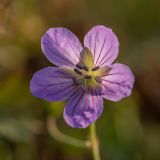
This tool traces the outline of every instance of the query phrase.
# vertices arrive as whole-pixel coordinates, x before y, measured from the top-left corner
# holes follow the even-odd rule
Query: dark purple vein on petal
[[[97,101],[100,95],[97,94],[97,90],[95,88],[95,96],[97,97]]]
[[[59,55],[55,54],[55,56],[56,56],[63,59],[64,61],[68,61],[70,64],[75,65],[67,59],[63,57],[62,57]],[[55,42],[54,44],[62,49],[62,48],[59,44]],[[55,41],[58,41],[57,37],[54,32],[55,37]],[[52,40],[50,36],[47,34],[48,38],[51,40]],[[53,52],[51,48],[47,48],[49,49],[51,53]],[[48,42],[48,41],[47,40],[47,42]],[[47,44],[47,43],[46,42],[46,44]],[[64,49],[63,48],[63,50],[64,50]],[[63,61],[63,63],[64,63],[64,62]]]
[[[66,58],[63,57],[56,54],[54,55],[56,56],[63,59],[63,60],[68,62],[73,65],[76,65],[70,61]],[[73,56],[72,58],[76,63],[76,61],[77,60],[73,59]],[[63,48],[63,50],[64,50],[64,49]],[[71,56],[70,55],[70,57],[71,57]]]
[[[59,55],[55,54],[55,56],[56,56],[63,59],[64,61],[68,61],[70,64],[75,65],[65,57],[65,58]],[[61,48],[64,52],[69,53],[57,43],[55,41],[54,45],[59,46],[57,47]],[[57,38],[57,36],[55,36],[55,40],[58,41]],[[50,39],[51,39],[49,35],[47,33],[47,35],[49,38]],[[73,57],[71,58],[75,61],[73,58]],[[51,50],[50,49],[50,51],[51,51]]]
[[[95,96],[97,100],[98,104],[97,102],[98,106],[98,109],[100,105],[99,104],[99,97],[96,90],[95,91]]]
[[[107,52],[101,59],[98,65],[99,66],[100,66],[104,59],[108,54],[111,50],[113,46],[112,47],[112,42],[110,48]]]
[[[102,83],[103,86],[108,90],[113,93],[114,93],[116,92],[112,90],[104,84]]]
[[[71,99],[69,103],[73,102],[74,98],[83,90],[78,90],[78,92],[74,92],[70,97]]]
[[[101,80],[106,81],[113,84],[118,84],[119,85],[125,83],[123,82],[119,83],[121,82],[114,82],[104,79]]]
[[[55,71],[55,72],[65,76],[68,77],[69,77],[73,78],[74,77],[70,75],[72,74],[68,74],[70,73],[64,70],[59,70]]]
[[[79,61],[79,57],[77,53],[73,47],[71,43],[70,45],[71,47],[76,56],[77,56],[77,57]]]
[[[99,32],[97,31],[95,36],[94,49],[94,53],[93,60],[94,58],[93,62],[95,59],[95,55],[97,43],[97,37]]]
[[[52,94],[47,94],[46,97],[48,96],[52,96],[53,95],[58,94],[63,91],[64,92],[66,91],[64,90],[71,88],[70,92],[72,89],[73,86],[74,88],[74,85],[69,85],[71,86],[67,86],[67,87],[57,91],[58,92],[50,93]]]
[[[76,51],[75,51],[73,46],[71,42],[70,45],[70,46],[73,51],[77,57],[79,61],[79,57]],[[71,35],[69,34],[70,39],[72,39]],[[76,38],[73,39],[76,41]]]
[[[122,75],[124,73],[111,73],[104,76],[107,76],[105,77],[109,76],[118,75]]]
[[[62,59],[58,56],[55,54],[56,57],[58,57],[58,59],[56,61],[57,61],[63,64],[65,64],[68,65],[68,63],[64,61],[67,61],[66,59],[62,58]],[[52,49],[48,48],[47,50],[50,50],[50,52],[53,52]],[[69,60],[68,62],[73,65],[75,64],[72,64]],[[47,54],[46,55],[47,55]],[[62,60],[63,59],[63,60]]]
[[[79,86],[80,85],[77,86],[74,88],[75,92],[73,92],[70,96],[71,99],[73,96],[76,96],[74,95],[80,92],[80,90],[78,90]],[[77,89],[77,90],[76,91],[76,89]]]
[[[68,93],[66,93],[62,96],[67,96],[65,95],[69,94],[69,92],[70,92],[77,89],[79,87],[77,86],[75,87],[67,92]]]
[[[92,104],[94,104],[94,100],[93,95],[94,97],[94,92],[92,88],[91,90],[91,94],[92,100]]]
[[[98,107],[100,108],[101,106],[101,104],[99,103],[103,103],[102,97],[96,93],[98,92],[96,90],[95,92],[98,103]],[[98,115],[103,111],[100,109],[98,111]],[[100,101],[101,102],[99,102],[99,101]],[[103,106],[102,105],[102,107],[103,107]]]
[[[95,66],[97,66],[98,61],[101,55],[102,51],[104,47],[104,45],[106,41],[106,35],[102,45],[100,52],[96,61]]]
[[[63,97],[67,95],[73,90],[77,87],[73,88],[67,92],[66,93],[64,92],[65,93],[60,96]],[[50,95],[49,94],[49,96],[50,96]]]
[[[113,57],[111,56],[101,64],[100,67],[110,59]]]
[[[87,107],[87,97],[88,96],[84,95],[84,102],[83,100],[84,105],[81,106],[84,107],[83,109],[84,111],[85,107]],[[77,112],[81,109],[80,106],[77,110]],[[83,90],[83,92],[84,92],[84,91]]]
[[[74,106],[72,112],[72,116],[74,114],[75,110],[76,109],[78,104],[82,98],[84,94],[84,91],[82,89],[82,93],[78,100]],[[75,99],[72,99],[72,103],[73,101]]]
[[[60,83],[48,84],[49,85],[45,84],[47,85],[39,84],[37,85],[41,86],[50,86],[59,85],[66,84],[72,82],[73,84],[73,81],[67,81],[65,82]]]
[[[64,62],[66,61],[71,64],[74,65],[74,64],[67,59],[56,54],[53,55],[59,58],[57,61],[61,62],[60,63],[68,65],[68,64]],[[53,50],[51,48],[47,48],[47,50],[49,50],[52,54]],[[46,49],[46,48],[45,47],[45,49]],[[47,55],[47,54],[46,53],[46,55]],[[61,59],[62,59],[62,60],[61,61]]]
[[[47,77],[56,78],[67,78],[65,79],[74,78],[72,77],[68,77],[56,76],[49,76]]]
[[[83,110],[86,108],[84,107],[88,107],[88,105],[87,94],[85,95],[84,96],[84,106]]]
[[[108,82],[109,83],[123,86],[124,87],[131,88],[130,85],[126,84],[125,85],[126,81],[118,82],[113,82],[105,79],[101,79]]]
[[[97,101],[98,103],[95,105],[97,108],[99,108],[100,104],[99,104],[99,98],[101,97],[97,94],[97,90],[94,90],[92,91],[92,96],[93,98],[92,99],[93,99],[93,105],[96,101],[95,100],[97,99]],[[96,110],[95,108],[92,109]],[[98,109],[97,111],[99,111]],[[97,98],[95,99],[95,98]],[[98,112],[97,113],[98,114]],[[94,96],[94,97],[93,96]],[[97,106],[98,105],[98,106]]]

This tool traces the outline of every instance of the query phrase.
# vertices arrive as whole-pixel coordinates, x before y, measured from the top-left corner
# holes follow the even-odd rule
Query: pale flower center
[[[84,48],[81,54],[80,60],[79,62],[76,66],[76,68],[74,68],[74,72],[76,73],[76,78],[74,80],[76,83],[77,85],[78,83],[82,85],[82,87],[87,88],[95,88],[100,87],[102,82],[101,77],[107,74],[109,68],[107,67],[100,68],[99,66],[94,66],[94,59],[92,54],[88,48]]]
[[[98,66],[91,68],[82,64],[78,63],[76,66],[76,68],[74,70],[77,75],[77,80],[78,82],[78,78],[82,84],[83,85],[87,87],[88,86],[93,86],[97,84],[95,83],[101,83],[100,72],[98,71],[100,68]]]
[[[106,75],[108,73],[109,69],[109,67],[104,67],[100,68],[99,66],[94,66],[94,60],[93,56],[88,48],[84,48],[81,54],[79,62],[74,69],[68,68],[63,68],[65,71],[73,76],[73,83],[76,85],[80,85],[83,89],[94,88],[101,88],[101,84],[102,82],[101,77]]]

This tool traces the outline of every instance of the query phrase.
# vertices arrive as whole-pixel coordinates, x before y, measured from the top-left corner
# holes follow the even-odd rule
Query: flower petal
[[[102,97],[95,92],[94,91],[87,93],[83,90],[79,90],[79,92],[76,92],[73,97],[69,100],[68,104],[65,106],[63,115],[66,122],[66,123],[72,127],[77,128],[85,128],[92,123],[101,115],[103,108],[103,101]]]
[[[116,63],[112,65],[112,69],[108,72],[107,76],[103,77],[102,78],[102,91],[104,95],[102,96],[105,98],[112,101],[118,101],[125,97],[129,96],[131,93],[134,83],[135,79],[133,74],[129,67],[125,65],[117,63]]]
[[[81,44],[77,37],[70,31],[68,29],[62,28],[50,28],[43,36],[41,40],[41,43],[42,49],[44,53],[48,59],[50,61],[56,65],[59,66],[70,66],[72,67],[79,62],[79,57],[80,53],[82,50],[83,49]]]
[[[50,101],[59,101],[67,99],[74,93],[77,88],[78,87],[73,84],[73,79],[70,75],[66,73],[62,70],[57,67],[48,67],[39,71],[34,74],[30,83],[30,89],[32,94],[36,97],[44,99]]]
[[[94,57],[94,62],[95,66],[101,66],[99,67],[107,66],[113,63],[116,58],[117,58],[119,50],[119,44],[118,40],[116,36],[112,31],[111,29],[100,25],[101,26],[96,26],[91,29],[86,35],[84,41],[84,46],[88,48],[89,48],[92,53]]]

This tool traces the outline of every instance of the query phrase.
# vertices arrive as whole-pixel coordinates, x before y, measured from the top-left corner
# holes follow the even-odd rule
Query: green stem
[[[47,122],[47,127],[50,134],[53,138],[63,143],[69,144],[74,146],[81,147],[89,147],[91,146],[90,141],[83,140],[77,139],[73,137],[71,137],[62,133],[57,127],[57,125],[55,119],[51,117],[48,117]]]
[[[99,144],[96,134],[96,126],[94,122],[92,125],[91,123],[90,132],[91,144],[93,156],[94,160],[101,160],[99,150]]]

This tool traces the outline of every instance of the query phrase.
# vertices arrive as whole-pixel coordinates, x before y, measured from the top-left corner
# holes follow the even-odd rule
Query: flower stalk
[[[81,140],[67,135],[63,133],[59,130],[57,126],[56,121],[54,118],[50,117],[48,117],[47,122],[47,127],[50,134],[54,139],[60,142],[64,143],[78,147],[89,147],[91,146],[90,141],[86,140]]]
[[[91,142],[92,152],[94,160],[101,160],[99,150],[99,144],[96,133],[96,127],[95,123],[92,123],[90,127],[90,138]]]

